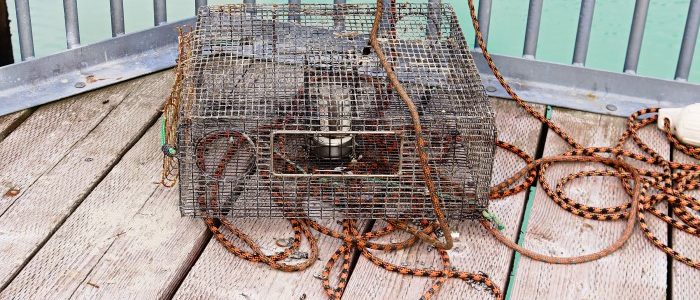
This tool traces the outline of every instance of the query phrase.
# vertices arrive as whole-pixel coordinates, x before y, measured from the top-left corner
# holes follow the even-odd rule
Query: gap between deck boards
[[[534,204],[535,194],[538,185],[539,177],[538,175],[533,184],[524,194],[525,198],[522,217],[518,227],[519,229],[516,239],[518,245],[523,245],[532,208]],[[514,251],[512,255],[508,278],[504,287],[504,299],[508,300],[511,299],[512,293],[512,289],[514,286],[514,280],[517,275],[517,272],[521,257],[520,253]],[[533,159],[536,160],[542,158],[544,151],[549,129],[545,124],[541,124],[540,132],[537,145]],[[546,106],[544,114],[547,119],[551,119],[552,110],[552,106]]]
[[[548,265],[526,259],[526,270],[517,270],[507,296],[517,299],[531,298],[550,299],[557,297],[586,297],[601,298],[628,297],[634,294],[643,294],[655,298],[680,299],[697,298],[698,292],[692,287],[700,283],[700,279],[688,272],[696,271],[669,259],[636,232],[637,237],[630,240],[624,248],[610,256],[598,261],[585,264],[565,267]],[[557,114],[567,116],[572,121],[594,117],[604,121],[600,121],[612,127],[619,126],[614,132],[626,129],[623,119],[582,113],[556,108]],[[669,156],[668,150],[671,146],[655,128],[647,128],[639,135],[646,141]],[[635,267],[655,268],[660,262],[662,269],[645,273],[642,277],[635,276],[619,281],[625,275],[636,274]],[[586,135],[580,133],[591,130],[584,126],[580,128],[568,128],[565,124],[564,128],[578,141]],[[617,138],[617,133],[605,134],[606,138],[592,142],[596,145],[602,145],[606,143],[614,143]],[[547,234],[540,229],[527,230],[531,244],[533,237],[536,241],[538,235]],[[614,230],[612,235],[604,235],[599,238],[604,244],[612,241],[620,233]],[[698,252],[692,248],[694,244],[685,242],[691,250],[680,251],[691,254]],[[538,204],[539,209],[551,204],[549,198]],[[594,243],[585,252],[595,251],[601,241]],[[566,244],[565,240],[555,238],[551,243]],[[635,258],[630,259],[630,255],[645,259],[635,263]],[[674,288],[673,283],[685,285],[682,289]],[[559,137],[554,137],[553,141],[545,141],[549,147]],[[659,230],[658,235],[663,240],[664,230]],[[667,226],[658,224],[663,228],[670,233]],[[577,219],[573,215],[562,218]],[[595,275],[585,275],[595,270]],[[561,119],[556,122],[564,123],[568,122]],[[584,146],[589,146],[590,142],[583,142]],[[577,199],[587,204],[586,199]],[[574,244],[564,248],[575,248]],[[594,127],[596,131],[603,128]],[[611,226],[603,224],[594,226]],[[608,272],[611,268],[617,271]],[[566,230],[574,230],[568,226]],[[630,252],[630,248],[638,250]],[[656,278],[649,283],[650,278]],[[625,255],[628,261],[625,263]]]
[[[44,124],[50,128],[54,122],[72,124],[63,130],[61,139],[66,139],[72,142],[52,150],[61,154],[51,161],[39,162],[36,168],[43,168],[35,177],[21,186],[22,193],[16,197],[3,197],[4,202],[11,201],[0,217],[0,229],[7,231],[0,239],[10,239],[15,246],[1,247],[4,254],[3,264],[0,268],[0,290],[5,289],[36,254],[73,213],[87,196],[93,191],[120,161],[123,154],[130,150],[146,131],[157,119],[156,109],[161,106],[162,100],[158,93],[144,97],[140,92],[132,93],[131,89],[138,88],[142,84],[148,84],[150,88],[156,83],[169,85],[170,72],[163,72],[134,80],[119,86],[102,89],[37,108],[37,114],[30,116],[31,111],[21,112],[27,115],[22,122],[13,125],[14,129],[22,125],[32,126]],[[106,105],[113,106],[100,116],[99,122],[83,124],[93,117],[74,110],[67,114],[62,111],[67,103],[69,107],[97,107],[102,110]],[[23,133],[14,138],[13,144],[1,144],[6,151],[8,146],[25,143],[31,144],[36,138],[43,139],[41,135],[27,135]],[[0,173],[6,173],[6,180],[13,181],[13,176],[4,169]],[[76,127],[87,125],[89,130],[73,131]],[[17,160],[33,159],[31,155],[26,157],[20,155]],[[37,128],[21,128],[25,132],[33,132]],[[16,232],[21,223],[27,223],[23,230]],[[41,209],[48,205],[50,209]],[[35,115],[39,120],[32,119]]]

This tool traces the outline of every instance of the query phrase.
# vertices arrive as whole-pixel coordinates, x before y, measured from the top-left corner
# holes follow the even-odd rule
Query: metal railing
[[[675,80],[687,81],[689,75],[700,23],[700,0],[691,0],[689,8],[678,61],[675,74]],[[630,74],[636,74],[638,66],[650,0],[636,0],[623,71]],[[591,33],[595,0],[581,0],[581,5],[572,64],[584,67]],[[20,48],[22,60],[26,60],[34,57],[34,47],[29,4],[29,0],[15,0]],[[526,31],[523,52],[523,58],[535,59],[543,5],[543,0],[530,0],[526,25]],[[71,49],[80,46],[80,37],[78,17],[77,0],[63,0],[67,49]],[[114,37],[124,34],[124,15],[123,0],[110,0],[112,35]],[[491,12],[492,0],[480,0],[478,12],[483,35],[487,41]],[[153,0],[154,14],[154,27],[167,23],[166,0]],[[195,9],[207,4],[207,0],[194,0]],[[299,4],[302,0],[288,0],[289,4]],[[256,0],[243,0],[243,3],[253,4]],[[343,4],[345,0],[333,0],[337,4]],[[438,2],[440,0],[429,0]]]
[[[19,40],[20,53],[22,61],[31,59],[35,57],[34,40],[30,12],[29,0],[15,0],[15,6]],[[77,0],[63,0],[64,18],[66,33],[66,39],[67,49],[72,49],[80,46],[80,37]],[[112,37],[117,37],[125,33],[124,12],[123,0],[110,0],[110,10]],[[154,14],[154,26],[158,26],[167,23],[167,12],[166,0],[153,0]],[[194,0],[195,6],[195,13],[198,8],[207,4],[207,0]],[[291,3],[295,0],[290,0]]]
[[[108,43],[121,49],[129,45],[117,45],[125,35],[124,14],[123,0],[110,0],[112,40],[88,45],[81,45],[78,16],[77,0],[63,0],[64,16],[67,53],[80,47],[82,55],[89,55],[92,48],[101,49]],[[545,72],[550,69],[547,64],[536,59],[537,45],[542,15],[543,0],[530,0],[526,25],[522,57],[517,59],[505,57],[501,59],[517,70],[521,64],[529,66],[533,70],[540,68]],[[570,68],[565,71],[578,73],[580,77],[600,75],[599,71],[585,68],[596,0],[580,0],[580,11],[573,55]],[[700,24],[700,0],[690,0],[685,26],[675,73],[675,82],[687,82],[690,72]],[[624,68],[617,74],[643,78],[636,75],[639,61],[647,14],[649,9],[649,0],[636,0],[625,57]],[[24,64],[36,60],[30,13],[29,0],[15,0],[20,53]],[[154,28],[133,34],[147,35],[165,31],[156,28],[171,26],[175,23],[168,23],[166,7],[166,0],[153,0],[154,16]],[[491,16],[492,0],[480,0],[478,9],[479,21],[484,38],[487,42]],[[563,85],[557,78],[549,75],[534,74],[526,78],[519,78],[519,73],[511,73],[513,80],[535,81],[540,84]],[[664,91],[656,93],[660,103],[686,94],[665,90],[662,83],[670,81],[658,79],[657,86]],[[553,104],[573,107],[586,110],[618,114],[614,112],[568,104],[563,100]],[[166,42],[174,45],[176,40],[163,41],[157,37],[153,47],[143,46],[150,50],[160,47],[165,47]],[[136,55],[131,50],[123,50],[111,59],[124,59],[128,55]],[[617,78],[615,84],[630,81],[630,77],[620,77],[607,73],[602,77]],[[86,68],[85,62],[77,66],[66,66],[65,71],[73,71]],[[207,4],[207,0],[193,0],[195,9]],[[23,78],[34,80],[49,80],[26,73]],[[644,97],[633,93],[624,92],[619,96],[637,98]],[[494,95],[500,95],[498,88],[486,89]],[[610,94],[610,91],[600,91],[593,87],[588,87],[593,92]],[[3,79],[2,73],[12,66],[0,67],[0,79]],[[698,85],[688,84],[683,87],[697,90]],[[3,97],[2,84],[0,84],[0,104],[4,101]],[[299,4],[302,0],[288,0],[288,4]],[[59,59],[56,54],[42,59]],[[243,3],[253,4],[256,0],[243,0]],[[346,0],[333,0],[337,4],[344,4]],[[100,63],[95,62],[86,67],[95,67]],[[593,80],[588,80],[594,86],[600,82]],[[439,3],[441,0],[427,0],[431,3]],[[485,68],[481,68],[483,75],[488,76]],[[152,72],[165,67],[160,64]],[[690,101],[690,99],[680,99],[679,103]],[[0,108],[0,115],[8,110]],[[58,93],[55,97],[70,95]],[[622,90],[634,91],[625,86]],[[36,68],[24,68],[35,72]],[[192,19],[183,21],[191,24]],[[585,87],[575,86],[574,88],[585,89]],[[475,55],[478,65],[480,59]],[[168,39],[175,35],[169,34]],[[129,77],[119,77],[125,79]]]

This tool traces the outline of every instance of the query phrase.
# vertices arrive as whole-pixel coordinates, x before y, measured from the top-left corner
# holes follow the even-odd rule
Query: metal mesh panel
[[[386,75],[369,44],[369,34],[374,17],[374,5],[231,5],[200,8],[196,26],[190,34],[184,62],[178,140],[181,209],[184,215],[201,216],[203,212],[213,216],[252,217],[284,217],[433,219],[434,215],[415,147],[415,136],[408,111],[387,80]],[[445,5],[423,4],[399,4],[388,9],[383,17],[379,40],[398,77],[419,109],[435,184],[447,216],[453,219],[476,218],[486,208],[495,141],[494,116],[452,7]]]

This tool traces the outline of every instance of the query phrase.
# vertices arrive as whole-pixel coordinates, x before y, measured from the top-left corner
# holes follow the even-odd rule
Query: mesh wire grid
[[[433,219],[435,215],[424,181],[415,146],[415,135],[408,110],[386,79],[386,75],[369,43],[369,34],[374,18],[374,4],[338,5],[301,4],[297,5],[231,5],[203,7],[199,12],[196,26],[189,35],[181,70],[182,74],[180,120],[177,129],[181,212],[191,216],[279,217]],[[494,116],[453,9],[446,4],[398,4],[385,9],[378,38],[396,74],[419,109],[435,184],[447,217],[454,219],[478,218],[486,207],[496,137]]]

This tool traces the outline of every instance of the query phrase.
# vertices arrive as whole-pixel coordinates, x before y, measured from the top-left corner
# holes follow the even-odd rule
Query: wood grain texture
[[[700,299],[700,270],[695,269],[673,259],[671,273],[671,282],[672,286],[671,299],[675,299],[679,300],[686,299]],[[700,261],[700,238],[697,236],[693,236],[678,230],[672,232],[671,245],[675,250],[688,257],[697,261]],[[674,149],[673,154],[673,160],[679,162],[700,164],[700,160],[695,159],[686,155],[679,151]],[[696,199],[700,199],[700,191],[696,190],[687,193]],[[700,217],[700,214],[689,209],[689,212],[694,213],[695,217]]]
[[[156,119],[173,78],[172,72],[164,72],[137,79],[137,89],[128,96],[87,135],[73,145],[68,153],[53,167],[41,175],[0,217],[0,252],[2,256],[0,267],[0,286],[5,286],[27,261],[85,197],[116,163],[127,150],[137,141]],[[100,105],[100,98],[108,99],[109,94],[94,95],[91,99]]]
[[[21,198],[24,193],[39,177],[52,168],[69,152],[75,144],[82,140],[114,109],[139,85],[138,81],[130,81],[123,84],[102,89],[48,104],[39,108],[7,137],[0,144],[0,216],[17,200]]]
[[[325,263],[341,244],[340,240],[328,237],[313,230],[314,235],[319,239],[320,256],[317,262],[304,271],[288,273],[271,269],[267,266],[246,261],[232,255],[215,240],[211,240],[175,295],[174,299],[327,299],[321,284],[320,275]],[[233,223],[243,231],[250,235],[261,247],[266,253],[271,254],[285,250],[276,244],[276,240],[291,238],[293,233],[288,221],[275,219],[242,219]],[[308,245],[304,240],[300,252],[308,252]],[[296,259],[288,259],[284,262],[295,264],[304,261]],[[334,221],[326,221],[321,223],[327,226],[333,225]],[[336,276],[338,269],[331,275],[332,283]],[[335,230],[341,230],[340,226],[334,225]],[[244,245],[240,241],[236,245]]]
[[[453,225],[453,229],[459,232],[454,248],[448,251],[454,265],[458,270],[487,273],[503,290],[509,274],[509,268],[513,252],[493,239],[476,221],[464,221]],[[344,297],[348,299],[416,299],[431,285],[433,280],[424,278],[405,276],[389,272],[376,266],[364,257],[360,257]],[[494,100],[494,105],[497,115],[497,127],[499,131],[499,139],[512,143],[534,156],[540,132],[541,125],[513,102],[506,100]],[[519,227],[526,197],[525,192],[499,200],[490,203],[489,210],[499,216],[506,227],[504,233],[515,240]],[[417,267],[427,267],[440,268],[441,264],[437,252],[424,243],[402,251],[393,252],[388,254],[376,253],[381,257],[396,264]],[[489,298],[490,294],[480,286],[474,286],[458,280],[449,280],[437,295],[437,299],[478,299]],[[494,164],[492,184],[499,183],[524,166],[524,162],[515,156],[504,151],[497,150]],[[399,241],[401,237],[393,236],[392,240]],[[537,110],[544,111],[543,106],[537,106]]]
[[[0,142],[5,139],[6,136],[10,134],[13,130],[31,114],[32,110],[30,109],[27,109],[7,115],[3,116],[0,116]]]
[[[603,259],[579,265],[555,265],[539,262],[523,257],[513,283],[514,287],[511,299],[632,299],[640,297],[651,299],[663,299],[666,295],[667,264],[665,255],[649,243],[638,229],[622,249]],[[613,242],[623,232],[624,221],[610,222],[592,221],[577,217],[563,210],[546,196],[540,186],[536,193],[524,243],[525,247],[548,255],[571,256],[598,251]],[[561,126],[576,140],[584,146],[613,146],[626,128],[626,119],[561,109],[553,110],[553,121]],[[613,206],[629,201],[618,180],[613,178],[591,177],[572,181],[565,190],[572,199],[592,206]],[[602,165],[588,164],[556,164],[549,168],[545,178],[554,187],[560,177],[585,169],[601,169]],[[662,156],[669,157],[669,150],[664,138],[653,128],[646,128],[638,135]],[[549,131],[544,150],[544,157],[566,152],[571,148],[553,132]],[[656,220],[650,220],[650,226],[660,239],[666,240],[666,225]],[[629,142],[626,148],[637,152],[641,152]]]
[[[207,239],[206,231],[199,220],[181,217],[178,208],[178,190],[173,188],[163,188],[159,183],[162,154],[159,150],[159,133],[160,125],[153,125],[139,142],[124,155],[122,159],[82,203],[0,295],[0,299],[16,297],[24,299],[75,298],[140,298],[144,299],[163,298],[172,294]]]

